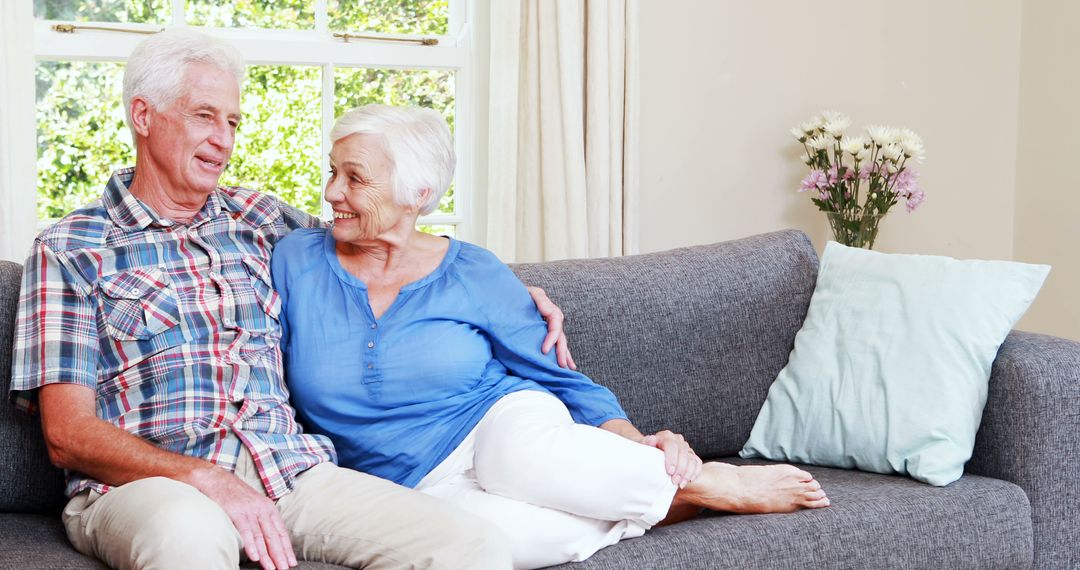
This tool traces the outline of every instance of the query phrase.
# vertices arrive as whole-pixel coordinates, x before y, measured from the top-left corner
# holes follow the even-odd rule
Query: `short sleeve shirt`
[[[72,213],[37,237],[24,270],[15,340],[11,397],[17,407],[30,412],[36,408],[36,388],[55,383],[79,384],[95,389],[97,416],[168,451],[201,458],[228,469],[234,468],[242,444],[251,452],[268,495],[275,500],[288,492],[298,474],[319,463],[337,460],[331,443],[323,436],[302,433],[283,380],[279,297],[272,287],[269,264],[274,243],[294,228],[319,226],[319,220],[266,195],[242,188],[218,188],[191,222],[181,223],[162,218],[128,191],[135,171],[130,168],[114,172],[99,200]],[[70,497],[87,488],[106,493],[110,487],[78,472],[68,472],[66,492]]]

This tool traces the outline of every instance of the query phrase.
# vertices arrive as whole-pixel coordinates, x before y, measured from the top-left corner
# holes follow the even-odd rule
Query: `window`
[[[357,105],[374,102],[427,106],[444,114],[454,131],[459,160],[454,184],[434,214],[421,218],[421,230],[467,238],[473,170],[465,145],[471,137],[469,78],[471,40],[466,16],[468,0],[191,0],[34,0],[37,109],[37,218],[44,225],[97,198],[111,171],[134,163],[134,150],[125,123],[121,99],[124,58],[144,35],[168,26],[189,26],[225,39],[239,48],[249,65],[241,103],[244,114],[233,157],[220,183],[241,185],[274,194],[298,208],[328,217],[320,195],[328,176],[329,131],[335,116]],[[55,30],[56,24],[76,24],[74,34]]]

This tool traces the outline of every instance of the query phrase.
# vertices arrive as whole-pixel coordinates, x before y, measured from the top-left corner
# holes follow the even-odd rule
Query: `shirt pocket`
[[[249,273],[258,304],[269,317],[277,321],[282,305],[280,297],[273,287],[271,273],[267,263],[255,257],[244,257],[243,264]]]
[[[178,296],[161,268],[120,272],[103,277],[98,284],[101,291],[106,325],[116,340],[147,340],[178,325],[181,319]]]

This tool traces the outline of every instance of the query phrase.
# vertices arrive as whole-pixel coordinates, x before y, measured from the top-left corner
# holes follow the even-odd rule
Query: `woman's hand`
[[[614,419],[603,423],[599,427],[606,430],[641,444],[657,448],[664,452],[666,471],[676,486],[683,488],[699,476],[702,468],[702,461],[694,452],[681,434],[676,434],[668,430],[661,431],[653,435],[645,436],[628,421],[623,419]]]
[[[555,346],[557,361],[560,367],[578,370],[569,349],[566,335],[563,331],[564,314],[558,306],[553,303],[544,290],[538,287],[528,286],[527,289],[532,297],[541,316],[547,321],[548,333],[543,342],[541,348],[543,353],[547,354]]]
[[[641,440],[642,444],[658,448],[664,452],[666,469],[674,484],[680,488],[684,488],[689,483],[695,480],[700,474],[702,467],[702,461],[694,452],[681,434],[677,434],[665,429],[653,435],[646,436]]]

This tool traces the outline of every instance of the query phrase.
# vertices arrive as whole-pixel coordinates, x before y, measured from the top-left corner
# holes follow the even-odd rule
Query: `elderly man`
[[[124,101],[136,147],[136,165],[112,175],[100,200],[69,215],[37,238],[25,269],[15,349],[12,397],[26,411],[39,410],[51,460],[67,471],[68,504],[62,517],[74,548],[118,568],[236,568],[243,555],[267,569],[294,567],[299,558],[368,568],[509,568],[509,551],[499,530],[438,500],[368,475],[335,466],[335,452],[327,438],[301,433],[283,381],[278,300],[267,269],[274,243],[292,229],[317,225],[319,221],[268,196],[244,189],[216,187],[233,149],[245,65],[231,46],[192,32],[167,31],[142,42],[130,57],[124,76]],[[547,310],[553,327],[544,347],[558,340],[562,352],[561,313],[542,296],[537,303]]]

